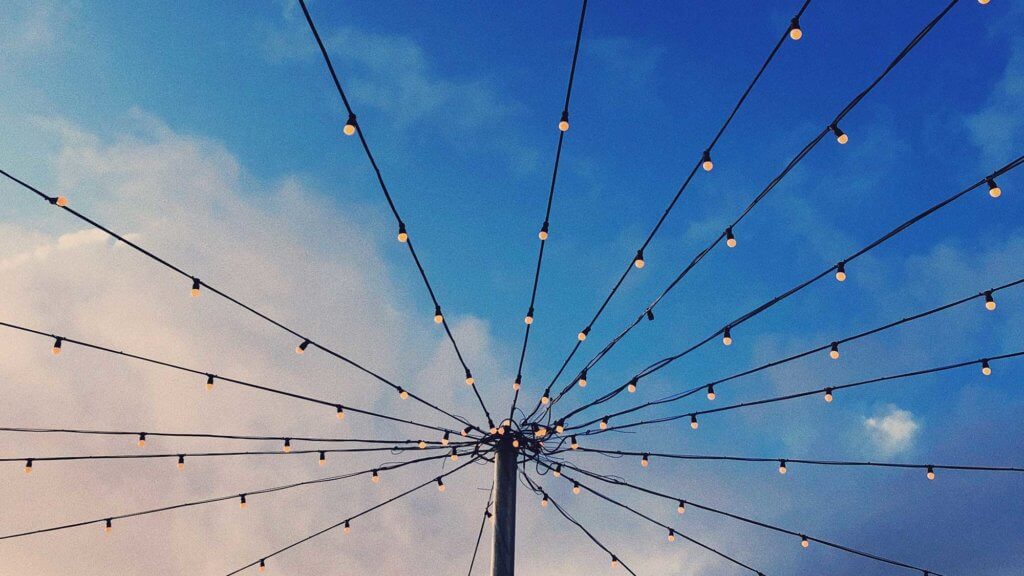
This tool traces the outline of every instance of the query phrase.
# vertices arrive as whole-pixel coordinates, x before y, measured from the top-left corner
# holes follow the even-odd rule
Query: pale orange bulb
[[[64,207],[68,205],[68,200],[67,198],[59,195],[56,201],[56,205],[60,207]]]
[[[568,121],[563,119],[558,124],[558,129],[562,132],[566,132],[569,128],[569,123]]]
[[[792,40],[800,40],[803,35],[801,28],[792,28],[789,33],[789,35]]]
[[[346,136],[351,136],[355,134],[356,130],[356,126],[350,123],[348,123],[344,126],[343,131]]]

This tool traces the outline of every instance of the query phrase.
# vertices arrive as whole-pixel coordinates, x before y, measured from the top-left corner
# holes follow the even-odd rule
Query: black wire
[[[775,367],[830,349],[833,344],[837,346],[885,331],[940,312],[953,308],[983,297],[987,294],[995,294],[1003,290],[1024,284],[1024,277],[993,288],[901,319],[854,335],[848,336],[784,358],[765,363],[759,366],[694,387],[686,391],[609,414],[604,418],[613,418],[658,405],[676,402],[708,388],[768,369]],[[587,422],[572,426],[566,426],[565,431],[571,431],[586,427],[599,422],[603,418],[596,418]]]
[[[341,84],[327,50],[317,30],[313,20],[304,0],[299,0],[304,16],[320,50],[333,82],[346,110],[351,117],[355,119],[355,114]],[[364,151],[375,173],[378,182],[397,224],[402,228],[406,226],[386,185],[379,167],[370,149],[360,122],[354,122],[355,130]],[[441,307],[437,297],[420,260],[414,249],[411,236],[405,242],[424,284],[435,307]],[[463,357],[456,341],[450,329],[447,321],[442,314],[442,325],[462,367],[468,374],[470,370]],[[473,391],[489,423],[493,424],[490,414],[474,383]]]
[[[470,465],[476,462],[480,458],[475,458],[439,476],[426,481],[414,487],[385,500],[367,509],[303,538],[264,556],[225,575],[232,576],[286,551],[343,525],[415,492]]]
[[[982,186],[991,178],[1001,175],[1024,164],[1024,156],[1020,156],[993,172],[989,177],[981,179],[910,218],[837,263],[733,320],[704,339],[680,353],[657,361],[634,375],[630,380],[635,381],[646,377],[662,369],[706,344],[725,332],[735,328],[779,303],[801,291],[835,271],[841,266],[848,264],[941,209],[949,205]],[[622,392],[629,384],[623,384],[610,392],[566,414],[564,420],[586,409],[608,401]],[[673,284],[646,310],[651,310],[672,288]],[[563,394],[573,386],[571,382]],[[630,328],[638,324],[639,320],[633,323]],[[720,236],[716,243],[723,238]]]
[[[145,432],[147,437],[195,438],[267,441],[300,441],[326,443],[407,444],[419,443],[419,440],[389,440],[319,437],[286,436],[242,435],[195,433]],[[52,433],[113,436],[138,436],[140,431],[120,431],[50,428],[10,427],[0,427],[0,432],[29,433]],[[440,441],[423,441],[429,445],[441,445]]]
[[[98,223],[86,216],[67,206],[57,206],[74,216],[167,268],[191,280],[202,287],[296,337],[340,360],[399,392],[403,390],[402,387],[343,355],[307,337],[212,286],[142,247],[130,240]],[[51,197],[27,183],[0,169],[0,174],[56,206],[57,197]],[[462,417],[452,414],[412,393],[407,391],[410,398],[479,431]]]
[[[706,153],[710,154],[769,65],[785,42],[789,32],[788,28],[781,36],[759,69],[742,94],[706,149]],[[641,251],[647,248],[698,171],[704,159],[704,152],[700,160],[695,164],[665,209],[641,246]],[[588,333],[595,324],[630,272],[633,267],[633,260],[631,260],[586,327]],[[548,386],[553,386],[580,347],[581,342],[577,341]],[[799,18],[809,6],[811,0],[805,0],[794,17]],[[541,406],[538,402],[527,419],[531,418]]]
[[[563,114],[568,115],[571,94],[578,57],[587,7],[588,0],[583,0],[575,43],[563,110]],[[558,140],[546,208],[543,229],[547,230],[549,224],[565,132],[559,131]],[[541,239],[532,287],[528,314],[532,315],[534,311],[546,240]],[[531,325],[527,323],[526,327],[518,365],[516,382],[521,384],[524,361],[530,333]],[[514,419],[516,407],[520,391],[518,387],[514,392],[513,402],[509,414],[509,421]]]
[[[493,503],[493,483],[492,483],[484,513],[482,516],[481,522],[468,571],[466,576],[472,576],[472,573],[479,550],[480,545],[487,520],[490,516],[490,509]]]
[[[880,75],[843,108],[826,127],[822,129],[750,203],[725,230],[732,230],[796,167],[839,122],[843,118],[872,91],[911,50],[927,35],[959,0],[952,0],[949,5],[930,21],[900,52],[883,71]],[[650,312],[670,291],[674,289],[707,254],[725,238],[727,231],[722,231],[709,245],[698,254],[654,301],[645,309],[644,313]],[[567,385],[560,394],[547,405],[548,413],[558,400],[574,388],[579,376]],[[601,357],[639,323],[638,319],[629,326],[602,352]],[[594,364],[600,358],[590,361]],[[593,364],[588,363],[588,369]]]
[[[598,474],[585,470],[567,462],[560,462],[561,466],[569,468],[587,476],[609,484],[623,486],[654,496],[676,502],[685,503],[687,506],[727,517],[770,530],[799,537],[856,555],[885,563],[926,573],[936,576],[942,576],[936,572],[877,555],[808,535],[803,532],[797,532],[698,503],[686,498],[675,497],[653,490],[642,487],[620,478],[614,478]],[[563,476],[570,481],[575,481],[563,472]]]
[[[63,343],[76,344],[91,349],[141,361],[197,375],[212,377],[213,379],[296,399],[336,408],[341,406],[346,413],[350,412],[438,431],[452,433],[452,430],[354,407],[336,402],[332,402],[300,394],[286,391],[216,374],[174,363],[136,354],[126,352],[65,336],[59,336]],[[15,324],[0,321],[0,327],[5,327],[27,333],[58,339],[57,335]]]

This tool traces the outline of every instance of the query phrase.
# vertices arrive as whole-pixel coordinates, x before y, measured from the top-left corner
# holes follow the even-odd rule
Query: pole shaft
[[[509,441],[503,441],[496,452],[494,486],[495,523],[493,532],[491,576],[514,576],[517,472],[517,453]]]

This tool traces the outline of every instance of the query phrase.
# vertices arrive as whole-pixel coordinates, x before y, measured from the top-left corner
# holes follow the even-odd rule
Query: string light
[[[539,239],[542,241],[547,241],[549,234],[549,222],[545,221],[542,226],[538,234]]]
[[[653,321],[654,319],[654,314],[652,309],[648,308],[645,312],[646,318],[647,316],[648,321]]]
[[[711,401],[715,400],[717,396],[714,389],[714,385],[712,384],[708,386],[707,394],[707,398],[710,402]]]
[[[475,380],[472,375],[470,370],[467,368],[465,371],[465,382],[466,384],[471,386],[475,384]]]
[[[981,365],[981,371],[983,375],[988,376],[992,375],[992,371],[988,359],[983,359]]]
[[[638,380],[635,376],[634,378],[630,380],[627,386],[627,389],[629,393],[635,393],[637,389],[638,384]]]
[[[600,429],[605,430],[608,428],[608,417],[606,416],[607,417],[603,417],[600,423]]]
[[[692,430],[697,430],[699,426],[696,414],[691,414],[690,422],[690,426]]]
[[[798,18],[792,18],[789,31],[789,36],[791,39],[796,41],[801,39],[803,35],[802,29],[801,29]]]
[[[674,542],[676,538],[674,530],[671,528],[669,528],[667,538],[668,542]]]
[[[441,324],[444,320],[443,314],[442,314],[440,305],[436,305],[435,308],[434,322],[437,324]]]
[[[982,5],[987,5],[989,2],[989,0],[978,0],[978,3]],[[928,574],[924,575],[927,576],[927,575]]]
[[[531,326],[534,320],[534,308],[530,307],[527,314],[524,319],[524,323]]]
[[[426,449],[427,445],[427,443],[423,440],[419,440],[418,444],[418,448],[422,450],[422,449]]]
[[[458,461],[459,457],[458,453],[456,448],[452,448],[450,456],[451,461]]]
[[[731,335],[731,330],[729,326],[726,326],[723,331],[723,336],[722,341],[725,346],[731,346],[733,342]]]
[[[246,494],[240,494],[239,497],[239,505],[240,509],[246,509],[247,507]]]
[[[198,278],[193,277],[192,280],[193,280],[191,290],[191,296],[196,297],[200,296],[200,292],[201,284]]]
[[[805,549],[809,547],[809,541],[807,537],[802,535],[801,536],[801,546]]]
[[[643,454],[641,460],[641,466],[646,469],[649,465],[649,455],[647,454]]]
[[[406,243],[408,240],[408,234],[404,222],[399,222],[399,229],[397,235],[397,240],[402,243]]]
[[[588,326],[578,333],[578,339],[580,342],[585,341],[590,331],[590,327]]]
[[[780,460],[779,462],[779,466],[778,470],[780,474],[785,475],[787,472],[786,460]]]
[[[442,437],[442,438],[441,442],[443,446],[448,446],[450,442],[450,435],[449,431],[445,431]]]
[[[677,513],[680,514],[684,514],[686,510],[686,508],[685,501],[681,500],[678,501],[677,509]]]
[[[514,438],[512,442],[512,444],[513,448],[517,448],[518,449],[520,445],[519,439],[518,438]]]
[[[845,262],[839,262],[836,267],[836,271],[835,276],[836,280],[840,282],[844,282],[847,277],[845,269]]]
[[[212,375],[208,375],[207,381],[205,386],[207,391],[212,391],[214,387],[214,378]]]
[[[544,392],[541,398],[541,404],[545,405],[549,404],[550,400],[550,388],[549,388],[544,391]]]
[[[541,506],[546,508],[548,506],[549,500],[547,494],[544,494],[541,500],[540,504]]]
[[[642,269],[645,265],[643,250],[641,248],[637,253],[634,259],[634,264],[637,269]]]
[[[930,480],[934,480],[935,478],[935,474],[933,466],[927,466],[926,475],[927,479]]]
[[[514,379],[513,386],[512,386],[514,391],[519,391],[521,388],[521,383],[522,377],[521,375],[517,375],[515,381]]]
[[[990,197],[995,198],[999,198],[1002,192],[1000,187],[996,183],[993,178],[986,178],[985,181],[989,188],[989,193]]]
[[[553,475],[556,479],[557,478],[561,477],[561,471],[562,467],[561,464],[557,464],[553,471]]]
[[[840,358],[840,354],[837,342],[832,342],[830,347],[829,356],[831,359],[836,360]]]
[[[144,432],[139,434],[137,445],[140,447],[144,447],[146,443],[146,432],[145,434]]]
[[[585,368],[581,373],[579,378],[578,381],[578,385],[581,387],[586,387],[588,382],[587,381],[588,372]]]
[[[994,311],[996,308],[996,303],[993,297],[992,291],[986,291],[984,295],[985,301],[985,308],[990,311]]]
[[[106,519],[104,529],[105,533],[110,533],[112,530],[112,519]]]
[[[354,113],[350,113],[346,122],[343,128],[343,131],[346,136],[352,136],[356,131],[357,124],[356,117]]]
[[[178,457],[177,466],[178,470],[184,470],[185,466],[185,456],[183,455],[178,455]]]
[[[261,572],[265,572],[266,568],[264,559],[261,559],[259,563],[258,571]]]
[[[556,432],[560,434],[564,432],[564,421],[559,420],[561,421],[556,422],[556,424],[555,428]]]
[[[438,491],[440,492],[444,492],[445,490],[445,484],[443,483],[443,479],[439,476],[436,481],[437,483]]]
[[[58,196],[55,198],[51,198],[50,201],[53,204],[60,207],[66,207],[68,203],[68,199],[62,196]]]
[[[576,495],[580,494],[581,490],[581,488],[578,482],[573,482],[572,492],[575,496]]]
[[[373,471],[372,469],[371,481],[376,484],[380,484],[380,476],[378,472],[378,470],[374,469]]]
[[[290,453],[291,451],[291,445],[290,440],[291,439],[287,438],[284,441],[283,448],[283,452],[286,453]]]
[[[467,426],[460,433],[462,437],[468,437],[469,432],[471,431],[471,427]]]
[[[576,436],[572,436],[570,442],[570,446],[572,450],[577,450],[579,447],[578,440],[577,442]]]
[[[52,348],[52,354],[56,356],[61,353],[63,338],[59,337],[56,337]]]
[[[847,143],[849,139],[845,132],[843,132],[841,128],[838,127],[838,125],[831,125],[830,129],[836,137],[836,141],[840,144],[843,145]]]
[[[826,388],[824,398],[825,402],[830,403],[833,401],[833,389],[831,388]]]
[[[561,132],[565,132],[569,129],[568,112],[569,111],[563,110],[560,120],[558,124],[558,128]]]
[[[324,466],[326,462],[326,455],[324,451],[320,451],[319,454],[318,466]]]
[[[611,558],[611,567],[614,568],[618,568],[619,564],[619,561],[616,556],[612,555]]]
[[[535,432],[535,436],[539,438],[542,437],[546,436],[548,432],[547,428],[543,426],[539,426]]]
[[[307,347],[309,346],[310,342],[308,339],[304,339],[295,349],[296,354],[300,355],[304,354]]]
[[[712,171],[714,165],[711,159],[709,150],[704,150],[702,157],[702,168],[707,172]]]
[[[726,227],[726,243],[727,247],[732,248],[737,247],[737,241],[733,232],[732,226]]]
[[[404,388],[400,387],[397,390],[399,395],[402,400],[407,400],[409,396],[409,394]]]
[[[28,474],[32,472],[33,468],[33,460],[31,459],[27,459],[25,463],[24,470],[25,473]]]

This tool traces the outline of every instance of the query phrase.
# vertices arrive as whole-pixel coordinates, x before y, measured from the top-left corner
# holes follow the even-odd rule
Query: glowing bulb
[[[459,457],[459,455],[456,448],[452,448],[450,456],[451,461],[458,461]]]
[[[418,444],[418,448],[421,449],[421,450],[426,448],[427,447],[427,443],[423,440],[419,440]]]
[[[520,445],[518,438],[514,438],[512,442],[512,444],[513,448],[517,448],[518,449]]]
[[[512,386],[514,391],[519,391],[521,388],[521,379],[522,379],[521,375],[517,375],[517,376]]]
[[[265,564],[265,560],[261,559],[259,564],[258,571],[261,572],[265,572],[266,568]]]
[[[581,490],[581,488],[578,482],[574,482],[574,484],[572,490],[573,494],[576,495],[580,494]]]
[[[649,457],[646,453],[642,457],[641,462],[641,466],[646,469],[649,465]]]
[[[503,426],[499,427],[498,427],[496,431],[498,435],[504,435],[506,431],[506,428]]]
[[[680,500],[678,503],[677,510],[678,514],[684,514],[686,509],[685,502],[686,501]]]
[[[845,263],[843,262],[837,263],[835,277],[837,281],[841,282],[845,281],[847,277],[845,269]]]
[[[24,470],[25,473],[28,474],[32,472],[33,468],[33,460],[31,459],[27,459],[25,463]]]
[[[637,269],[641,269],[645,267],[645,262],[643,252],[641,248],[637,253],[634,259],[634,264]]]
[[[191,296],[196,297],[200,296],[201,283],[198,278],[193,278],[191,290]]]
[[[1002,192],[1000,187],[995,183],[994,179],[990,178],[986,178],[986,182],[989,188],[989,193],[990,197],[995,198],[1000,197]]]
[[[707,396],[708,400],[712,401],[716,399],[716,394],[714,390],[714,386],[713,384],[708,386]]]
[[[531,326],[534,320],[534,309],[532,306],[528,311],[528,312],[524,319],[524,323]]]
[[[831,388],[826,388],[824,398],[827,403],[831,403],[833,400],[833,389]]]
[[[343,527],[343,533],[345,534],[349,534],[351,529],[349,520],[346,520]]]
[[[546,389],[544,393],[541,398],[541,403],[542,405],[546,405],[550,403],[550,389]]]
[[[987,5],[989,2],[989,0],[978,0],[978,3],[982,5]]]
[[[586,340],[590,330],[589,326],[578,333],[578,340],[581,342]]]
[[[709,150],[704,150],[702,158],[702,167],[706,172],[710,172],[713,168],[713,163],[711,159]]]
[[[540,426],[534,434],[538,437],[543,437],[547,435],[547,428]]]
[[[830,128],[836,138],[836,140],[839,144],[843,145],[847,143],[849,139],[846,133],[842,131],[843,130],[837,126],[839,125],[834,125],[830,127]]]
[[[561,477],[561,465],[559,464],[554,468],[552,472],[554,477],[557,478]]]
[[[472,375],[468,368],[467,370],[466,368],[465,375],[465,383],[470,386],[474,385],[475,384],[475,380]]]
[[[786,461],[784,460],[780,460],[779,468],[778,469],[779,473],[783,475],[787,473]]]
[[[324,451],[320,451],[319,454],[318,466],[324,466],[326,462],[326,456]]]
[[[791,39],[796,41],[801,39],[803,35],[802,29],[800,28],[799,19],[794,17],[791,21],[789,32],[789,36]]]
[[[611,567],[614,568],[618,568],[619,564],[618,558],[613,555],[611,558]]]
[[[344,407],[340,405],[336,405],[336,418],[339,420],[344,420],[345,416],[345,414]]]
[[[570,442],[570,446],[572,450],[576,450],[580,447],[575,436],[572,436]]]
[[[177,464],[177,468],[180,470],[184,470],[185,466],[185,456],[183,455],[179,455],[178,458]]]
[[[539,239],[542,241],[547,241],[549,234],[549,223],[545,221],[542,226],[538,234]]]
[[[691,429],[696,430],[698,429],[699,425],[697,419],[697,415],[693,414],[692,413],[690,421],[690,425]]]
[[[731,336],[731,332],[730,327],[724,327],[722,341],[725,346],[729,346],[733,344],[733,340]]]
[[[638,383],[636,378],[634,378],[627,384],[627,389],[629,393],[635,393],[637,388]]]
[[[562,132],[566,132],[569,128],[568,115],[568,111],[563,111],[560,120],[558,124],[558,129]]]
[[[935,474],[934,470],[932,466],[928,466],[927,469],[926,476],[928,480],[934,480],[935,478]]]
[[[372,472],[371,481],[376,484],[379,484],[380,480],[380,478],[379,474],[377,470],[372,470]]]
[[[831,345],[829,353],[829,357],[834,360],[839,359],[840,355],[839,349],[838,347],[838,343],[834,342]]]
[[[541,506],[546,508],[548,506],[549,500],[546,494],[545,494],[540,502]]]
[[[450,442],[450,433],[447,431],[445,431],[442,438],[441,442],[443,446],[448,446]]]
[[[212,375],[208,375],[207,381],[205,386],[207,391],[212,391],[214,387],[214,378]]]
[[[58,196],[54,202],[57,206],[62,207],[66,207],[68,203],[68,199],[67,198],[62,196]]]
[[[240,496],[239,505],[241,509],[243,509],[247,508],[246,494],[241,494]]]
[[[408,234],[404,222],[399,222],[399,229],[397,235],[397,240],[402,243],[406,243],[408,240]]]
[[[983,360],[981,366],[982,366],[981,371],[983,375],[988,376],[992,375],[992,370],[987,359]]]
[[[991,291],[987,291],[985,294],[985,308],[990,311],[994,311],[996,308],[996,302],[995,302]]]
[[[404,400],[408,399],[409,395],[409,393],[405,390],[403,388],[399,387],[398,392],[401,399]]]
[[[470,433],[471,428],[467,426],[467,427],[463,429],[459,434],[463,437],[468,437],[469,431]]]
[[[140,433],[139,436],[138,441],[137,443],[139,447],[144,447],[146,443],[146,433]]]
[[[438,305],[436,305],[435,308],[434,322],[437,324],[441,324],[444,320],[444,318],[441,311],[441,307]]]
[[[52,348],[52,354],[56,356],[61,353],[63,338],[59,337],[56,337]]]
[[[609,418],[605,417],[600,421],[600,429],[605,431],[608,427],[608,419]]]
[[[667,540],[670,542],[674,542],[676,538],[676,536],[674,530],[670,528],[668,533]]]
[[[727,247],[732,248],[736,247],[737,241],[735,237],[731,226],[726,228],[726,243]]]
[[[437,482],[438,491],[440,492],[444,492],[445,490],[445,486],[443,482],[442,478],[438,477],[436,482]]]
[[[806,536],[802,536],[801,542],[801,546],[804,548],[808,548],[809,546],[809,541],[807,537]]]
[[[558,423],[557,421],[555,428],[556,432],[560,434],[564,432],[564,423],[560,421]]]
[[[105,521],[105,525],[104,529],[105,533],[110,533],[112,530],[112,519],[106,519]]]
[[[578,381],[578,385],[581,387],[586,387],[587,385],[587,371],[585,368],[581,373],[579,378]]]
[[[297,346],[295,350],[296,354],[304,354],[305,350],[309,346],[310,342],[307,338]]]
[[[346,136],[352,136],[356,131],[357,122],[356,121],[356,116],[352,113],[350,113],[347,121],[344,127],[343,126],[343,131]]]
[[[290,439],[286,438],[285,440],[284,438],[283,451],[285,453],[289,453],[291,452],[291,448]]]

